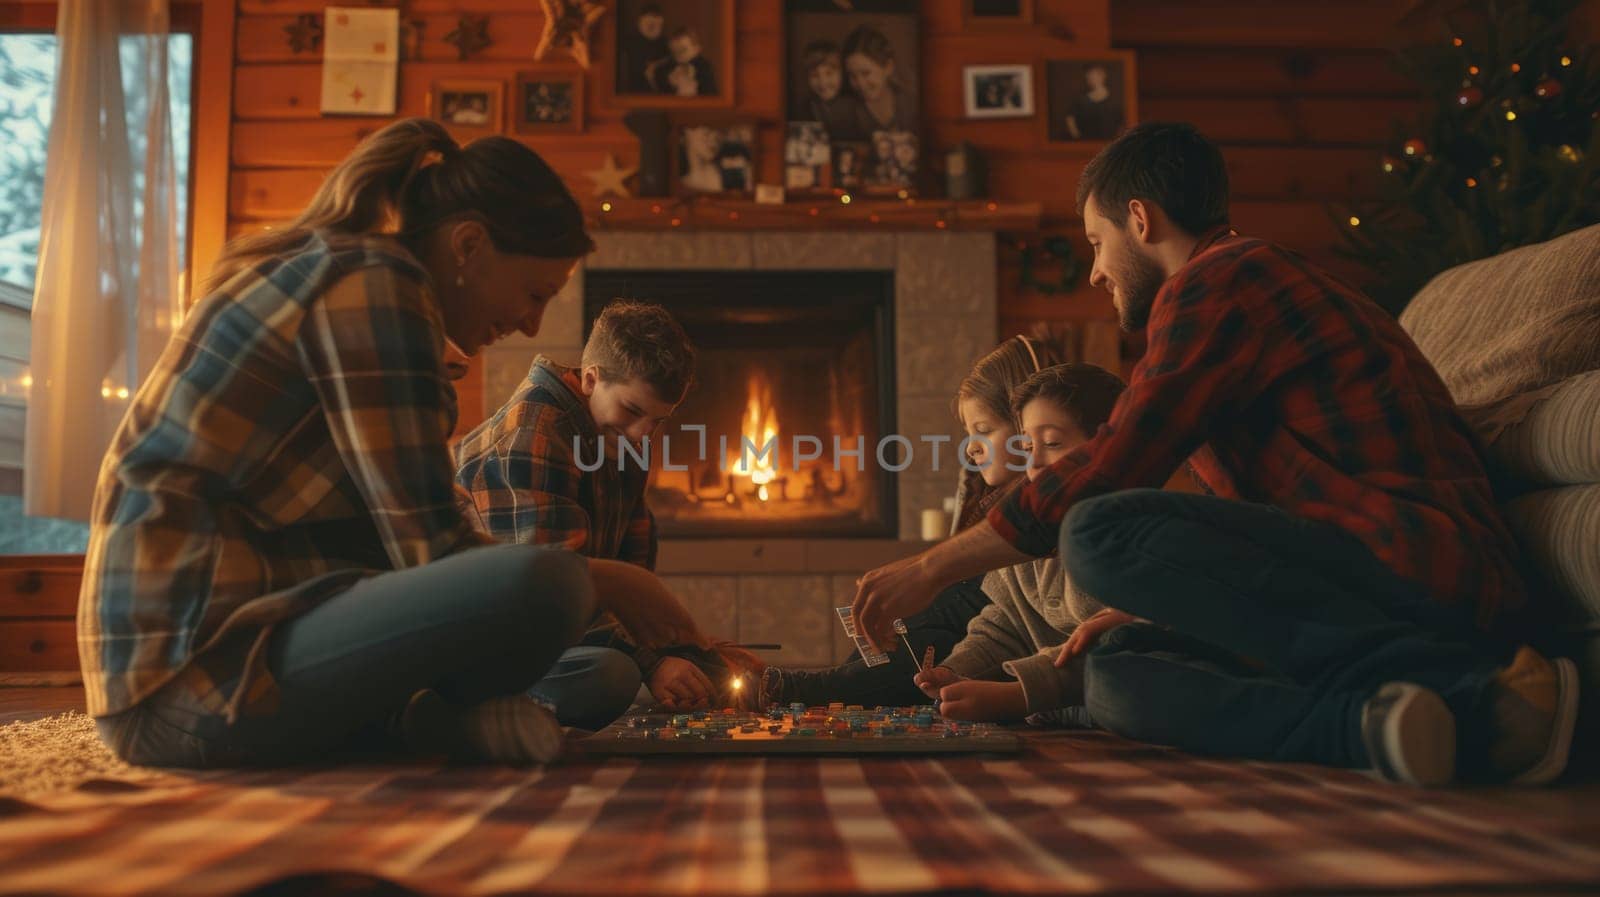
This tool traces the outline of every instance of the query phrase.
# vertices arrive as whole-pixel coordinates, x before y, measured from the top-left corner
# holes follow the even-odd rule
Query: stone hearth
[[[850,651],[831,609],[854,595],[854,578],[866,569],[920,550],[920,511],[941,506],[958,481],[953,448],[964,436],[950,406],[954,390],[974,359],[996,340],[996,267],[994,234],[987,232],[600,232],[595,235],[599,246],[549,308],[537,338],[513,337],[485,351],[485,398],[488,414],[515,390],[537,353],[575,364],[583,346],[583,277],[586,270],[878,270],[894,272],[895,365],[897,430],[917,445],[916,463],[898,475],[899,539],[710,539],[662,541],[659,570],[712,634],[747,641],[779,641],[786,647],[768,658],[783,664],[823,666],[846,659]],[[948,435],[936,472],[923,436]],[[647,287],[629,298],[650,300]]]

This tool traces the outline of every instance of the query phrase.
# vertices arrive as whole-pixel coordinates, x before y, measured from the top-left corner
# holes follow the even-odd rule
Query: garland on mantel
[[[1062,236],[1049,236],[1035,241],[1019,240],[1016,245],[1020,253],[1019,276],[1019,289],[1051,295],[1067,293],[1077,288],[1082,272],[1082,264],[1069,239]],[[1060,275],[1053,281],[1041,280],[1037,273],[1041,254],[1048,263],[1055,263]]]

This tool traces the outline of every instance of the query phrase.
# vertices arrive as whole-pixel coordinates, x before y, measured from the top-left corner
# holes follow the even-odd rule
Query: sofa
[[[1410,302],[1399,321],[1438,370],[1483,445],[1506,517],[1528,560],[1535,587],[1555,615],[1544,649],[1574,657],[1582,672],[1583,690],[1575,764],[1600,746],[1600,224],[1547,241],[1453,268],[1437,275]]]

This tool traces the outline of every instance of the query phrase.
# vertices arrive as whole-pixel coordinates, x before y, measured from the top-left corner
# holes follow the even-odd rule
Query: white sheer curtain
[[[163,347],[180,314],[175,178],[168,84],[168,0],[60,0],[58,23],[58,64],[47,159],[38,270],[32,316],[31,362],[24,463],[24,500],[27,514],[87,520],[100,462],[131,395]]]

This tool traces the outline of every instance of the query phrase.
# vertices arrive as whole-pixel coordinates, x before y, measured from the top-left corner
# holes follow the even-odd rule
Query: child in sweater
[[[1095,601],[1072,590],[1058,557],[1050,556],[989,573],[982,585],[991,602],[970,622],[966,636],[939,665],[918,673],[914,683],[931,697],[939,697],[942,714],[951,719],[1007,721],[1083,704],[1083,655],[1057,667],[1055,660],[1076,626],[1101,609]],[[1107,419],[1125,385],[1121,379],[1103,368],[1086,364],[1060,364],[1043,370],[1024,381],[1011,395],[1027,451],[1029,479],[1083,445]]]

